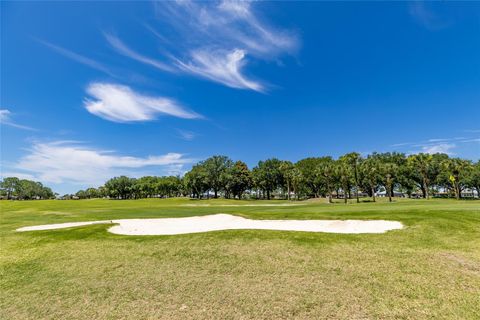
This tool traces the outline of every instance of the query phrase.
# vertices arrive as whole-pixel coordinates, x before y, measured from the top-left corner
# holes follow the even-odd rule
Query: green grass
[[[265,206],[265,204],[285,204],[285,201],[247,201],[219,200],[199,201],[184,199],[150,199],[131,201],[92,200],[72,201],[1,201],[0,242],[1,247],[0,276],[0,319],[7,319],[339,319],[480,319],[480,201],[428,200],[398,200],[394,202],[329,204],[319,201],[305,201],[296,206]],[[408,227],[383,234],[344,235],[337,234],[251,230],[225,231],[173,236],[121,236],[108,233],[106,224],[69,229],[19,233],[13,231],[19,227],[51,223],[128,218],[173,217],[210,214],[229,213],[257,219],[384,219],[402,221]]]

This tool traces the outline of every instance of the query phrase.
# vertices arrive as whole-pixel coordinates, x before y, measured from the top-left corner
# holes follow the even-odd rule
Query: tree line
[[[81,199],[90,198],[108,197],[114,199],[133,199],[159,197],[176,197],[184,195],[183,182],[181,177],[173,176],[146,176],[139,178],[131,178],[124,176],[119,176],[109,180],[102,186],[98,188],[90,188],[78,191],[75,196]]]
[[[449,157],[445,154],[428,154],[420,153],[407,156],[401,153],[375,153],[362,157],[359,153],[352,152],[335,159],[331,157],[314,157],[303,159],[295,163],[274,158],[261,161],[251,171],[243,161],[234,161],[226,156],[213,156],[196,164],[182,177],[143,177],[138,179],[122,176],[111,179],[98,189],[91,188],[76,194],[79,198],[108,197],[118,199],[135,199],[139,198],[187,196],[198,198],[220,197],[241,199],[247,197],[261,199],[281,198],[286,199],[301,199],[317,197],[327,197],[331,203],[333,198],[342,198],[345,202],[350,198],[356,198],[358,202],[361,196],[370,196],[374,202],[377,192],[381,191],[391,200],[399,192],[408,196],[428,198],[433,195],[438,196],[461,198],[466,188],[480,192],[480,162],[474,163],[469,160]]]
[[[20,179],[16,177],[5,177],[0,183],[0,196],[6,199],[18,199],[22,200],[43,199],[52,199],[55,195],[50,188],[45,186],[41,183],[25,179]]]
[[[334,197],[343,199],[356,198],[358,203],[360,196],[370,196],[374,202],[377,193],[383,190],[390,201],[397,191],[410,197],[414,196],[428,198],[433,194],[460,199],[464,190],[469,189],[480,192],[480,163],[458,158],[452,158],[445,154],[430,154],[420,153],[407,156],[401,153],[373,153],[363,158],[359,153],[352,152],[335,159],[331,157],[310,157],[294,163],[273,158],[261,161],[251,171],[243,161],[234,162],[226,156],[214,156],[195,165],[183,178],[184,188],[191,197],[200,198],[211,195],[216,198],[220,192],[226,198],[241,198],[247,193],[261,199],[271,199],[273,195],[286,199],[300,199],[318,197],[326,197],[331,202]]]
[[[194,198],[215,198],[220,197],[236,199],[250,198],[261,199],[281,198],[287,200],[326,197],[331,203],[333,198],[340,198],[344,200],[353,199],[359,202],[360,197],[371,197],[373,202],[378,195],[388,197],[390,201],[400,193],[403,196],[428,198],[435,196],[462,198],[462,194],[466,189],[480,193],[480,161],[475,162],[442,154],[427,154],[423,153],[408,155],[394,152],[380,153],[373,153],[363,157],[358,153],[352,152],[335,159],[329,156],[305,158],[295,163],[274,158],[261,161],[252,169],[248,168],[247,164],[241,161],[234,161],[228,157],[219,155],[211,157],[194,165],[183,177],[175,176],[147,176],[139,178],[131,178],[124,176],[112,178],[99,188],[90,188],[78,191],[73,197],[82,199],[93,198],[130,199],[187,196]],[[29,184],[16,178],[5,178],[0,185],[2,192],[10,197],[15,196],[21,199],[47,198],[53,195],[50,190],[35,182]],[[37,188],[21,187],[19,181],[26,185],[36,184]]]

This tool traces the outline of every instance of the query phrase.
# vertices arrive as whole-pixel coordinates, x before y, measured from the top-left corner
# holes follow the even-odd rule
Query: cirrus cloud
[[[249,1],[222,1],[200,2],[184,0],[171,2],[159,1],[154,3],[159,25],[166,33],[161,33],[149,25],[145,26],[160,42],[161,52],[158,58],[148,57],[130,48],[120,38],[108,33],[104,33],[105,38],[112,48],[122,55],[164,71],[175,73],[183,73],[206,79],[232,88],[252,90],[264,93],[266,86],[263,81],[252,80],[246,73],[247,56],[253,59],[264,60],[278,60],[281,55],[295,53],[300,45],[297,35],[292,31],[276,28],[262,19]]]
[[[257,91],[263,91],[264,87],[261,83],[247,79],[245,75],[242,72],[242,68],[245,64],[245,50],[236,49],[230,52],[205,50],[196,50],[192,52],[192,59],[190,62],[186,63],[179,60],[177,62],[179,67],[183,70],[198,76],[210,79],[216,82],[219,82],[229,87],[241,89],[251,89]]]
[[[473,136],[469,137],[463,137],[441,138],[433,138],[418,142],[408,142],[392,144],[390,147],[394,147],[396,150],[400,150],[404,149],[408,154],[421,153],[434,154],[438,153],[442,153],[450,155],[454,155],[460,150],[465,150],[465,148],[471,148],[472,145],[474,148],[478,148],[477,144],[480,142],[480,138]]]
[[[105,73],[111,76],[115,76],[114,75],[111,70],[103,64],[95,60],[85,56],[72,51],[56,45],[47,41],[39,39],[35,39],[40,43],[51,49],[56,52],[66,57],[79,63],[90,67],[97,70]]]
[[[442,6],[446,4],[440,1],[427,1],[417,0],[409,3],[409,13],[418,23],[422,25],[427,29],[431,31],[437,31],[449,27],[452,23],[451,17],[446,15],[442,15],[437,11],[435,11],[433,5],[438,5]]]
[[[173,72],[174,68],[165,63],[145,56],[137,52],[129,47],[117,37],[113,35],[108,33],[103,33],[108,43],[118,52],[123,55],[148,65],[150,65],[158,69],[165,71]]]
[[[457,144],[449,143],[436,143],[438,144],[433,144],[420,147],[423,153],[431,154],[442,153],[450,155],[452,155],[452,151],[451,150],[455,148]]]
[[[90,84],[87,88],[87,92],[91,98],[86,98],[84,101],[85,108],[91,113],[104,119],[116,122],[127,122],[148,121],[153,120],[162,115],[170,116],[187,119],[194,119],[201,118],[202,116],[186,108],[174,100],[166,97],[152,96],[144,95],[136,92],[128,86],[116,84],[95,82]]]
[[[27,126],[21,125],[13,121],[12,117],[12,113],[7,109],[0,109],[0,125],[4,125],[20,129],[26,130],[35,131],[35,129]]]
[[[102,184],[108,179],[118,175],[137,176],[149,174],[154,170],[154,174],[181,174],[185,165],[194,161],[179,153],[169,153],[162,155],[156,155],[144,157],[138,157],[118,154],[112,151],[99,149],[74,141],[56,141],[45,143],[35,143],[28,149],[28,153],[12,166],[14,170],[10,170],[9,175],[28,176],[47,183],[60,183],[75,184],[87,186],[94,186]]]

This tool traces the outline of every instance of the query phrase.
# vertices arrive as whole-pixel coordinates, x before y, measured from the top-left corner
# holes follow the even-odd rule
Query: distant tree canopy
[[[302,199],[316,197],[327,197],[331,202],[334,197],[345,199],[354,198],[358,200],[360,196],[370,196],[374,202],[377,195],[382,195],[391,199],[399,195],[428,198],[432,195],[436,196],[461,198],[462,192],[467,189],[480,191],[480,163],[457,158],[451,158],[445,154],[414,154],[407,156],[401,153],[373,153],[364,157],[357,153],[348,153],[336,159],[329,157],[310,157],[294,163],[273,158],[261,161],[251,171],[243,161],[235,162],[228,157],[219,155],[211,157],[194,165],[183,177],[145,177],[134,179],[123,176],[110,179],[97,193],[86,190],[76,194],[81,198],[104,196],[116,199],[130,199],[155,197],[189,196],[195,198],[213,198],[220,197],[241,199],[247,197],[261,199],[279,198],[284,199]]]
[[[40,199],[49,199],[54,197],[54,194],[51,189],[42,185],[42,183],[24,179],[20,179],[15,177],[5,177],[0,183],[0,193],[4,198],[9,199],[19,199],[23,200]]]
[[[124,176],[115,177],[107,181],[104,186],[99,187],[98,189],[92,188],[79,191],[74,195],[80,199],[86,199],[104,197],[108,197],[112,199],[133,199],[157,197],[174,197],[183,195],[183,182],[180,177],[170,176],[165,177],[149,176],[145,176],[137,179]]]
[[[409,155],[389,151],[388,153],[373,153],[364,157],[357,153],[348,153],[336,159],[329,157],[310,157],[294,163],[273,158],[261,161],[251,170],[243,161],[234,161],[226,156],[214,156],[198,163],[182,177],[176,176],[147,176],[136,179],[124,176],[114,177],[98,188],[90,188],[78,191],[75,196],[82,199],[107,197],[113,199],[128,199],[188,196],[194,198],[215,198],[220,197],[241,199],[246,197],[258,199],[303,199],[316,197],[341,198],[346,202],[348,198],[371,197],[374,202],[377,196],[389,197],[390,201],[396,196],[421,197],[451,197],[459,199],[467,193],[471,198],[474,190],[480,194],[480,161],[475,163],[469,160],[449,157],[445,154],[426,154],[422,153]],[[16,178],[4,178],[0,185],[3,198],[14,199],[44,199],[53,197],[52,191],[40,183]]]

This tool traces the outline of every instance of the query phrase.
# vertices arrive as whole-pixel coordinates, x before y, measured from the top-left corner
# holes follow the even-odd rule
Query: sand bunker
[[[21,232],[26,231],[32,231],[47,230],[60,229],[90,225],[99,224],[110,224],[113,222],[109,220],[107,221],[101,221],[79,222],[67,223],[55,224],[41,225],[37,226],[23,227],[16,230],[17,231]]]
[[[17,229],[19,232],[41,230],[48,230],[83,226],[95,224],[117,224],[108,229],[110,233],[125,235],[169,235],[195,233],[225,230],[254,229],[269,230],[292,231],[320,232],[350,234],[369,233],[383,233],[390,230],[403,229],[402,223],[396,221],[374,220],[253,220],[227,214],[216,214],[214,215],[189,217],[181,218],[134,219],[125,219],[106,221],[96,221],[55,224],[25,227]]]

